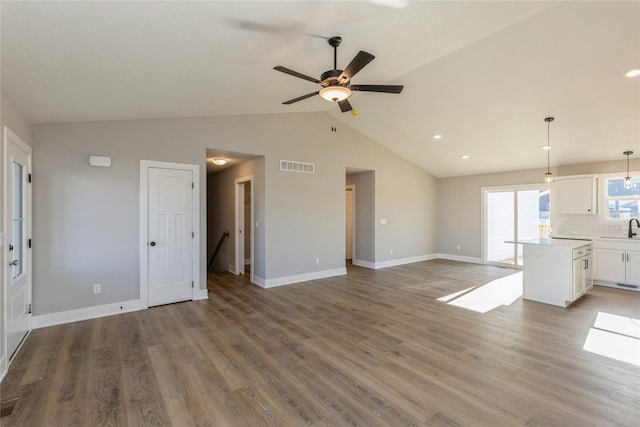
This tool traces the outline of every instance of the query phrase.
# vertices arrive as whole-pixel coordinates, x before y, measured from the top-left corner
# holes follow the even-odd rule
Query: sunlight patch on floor
[[[640,320],[608,313],[599,312],[594,323],[594,327],[590,329],[584,344],[583,349],[612,359],[640,366]]]
[[[471,288],[437,299],[451,305],[481,313],[485,313],[502,305],[510,305],[523,295],[523,273],[521,271],[511,275],[498,279],[492,281],[476,289],[470,291]]]

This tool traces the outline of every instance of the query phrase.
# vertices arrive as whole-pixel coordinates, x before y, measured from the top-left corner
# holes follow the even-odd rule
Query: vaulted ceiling
[[[640,156],[640,78],[624,77],[628,70],[640,67],[640,2],[563,2],[337,1],[85,2],[1,2],[2,89],[32,123],[325,111],[438,177],[542,167],[546,166],[546,153],[541,150],[547,139],[546,116],[556,116],[551,126],[552,165],[624,159],[621,152],[632,149]],[[272,70],[278,64],[316,78],[333,67],[333,52],[325,38],[338,35],[344,40],[338,50],[338,68],[345,67],[360,49],[373,53],[377,58],[352,79],[357,84],[403,84],[402,94],[354,93],[349,100],[361,114],[340,113],[337,106],[316,96],[289,106],[281,102],[319,89],[316,84]]]

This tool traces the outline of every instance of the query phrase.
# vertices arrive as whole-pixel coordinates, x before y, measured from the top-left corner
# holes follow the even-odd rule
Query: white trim
[[[109,316],[136,311],[146,308],[141,305],[141,299],[121,302],[89,307],[47,314],[41,315],[33,316],[33,328],[36,329],[69,323],[79,321]]]
[[[478,257],[473,257],[463,256],[451,254],[442,253],[438,253],[436,258],[455,261],[456,261],[479,264],[484,264],[483,259]]]
[[[0,382],[2,381],[7,372],[8,367],[7,366],[6,357],[7,356],[3,355],[2,356],[0,359]]]
[[[253,283],[263,288],[265,288],[265,279],[261,277],[256,275],[255,277],[254,275],[255,280]]]
[[[200,289],[198,295],[197,293],[197,297],[194,299],[200,300],[204,300],[208,299],[208,289]]]
[[[228,272],[235,275],[236,274],[235,265],[229,264],[228,265]]]
[[[374,268],[377,269],[390,267],[408,264],[425,261],[432,260],[437,258],[437,254],[426,254],[428,255],[423,255],[411,257],[390,260],[386,261],[376,262]]]
[[[352,259],[352,264],[358,266],[373,269],[375,269],[375,262],[366,261],[357,259]]]
[[[267,279],[264,282],[264,288],[268,288],[286,285],[313,280],[315,280],[348,274],[345,267],[340,268],[296,275],[280,277],[279,278]]]
[[[192,171],[193,187],[192,208],[194,237],[192,240],[193,248],[192,257],[193,255],[192,276],[193,283],[192,294],[192,300],[198,299],[196,293],[200,288],[200,185],[200,169],[199,165],[143,160],[140,160],[140,237],[139,245],[140,265],[140,308],[148,308],[148,253],[147,249],[148,235],[148,169],[153,168],[187,170]]]

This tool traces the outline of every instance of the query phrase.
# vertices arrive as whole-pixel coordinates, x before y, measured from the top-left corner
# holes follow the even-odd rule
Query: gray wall
[[[347,185],[355,185],[355,255],[352,262],[363,261],[373,263],[375,260],[375,172],[371,171],[347,175],[346,180]]]
[[[207,193],[208,202],[207,211],[207,227],[209,236],[207,260],[211,257],[223,232],[228,231],[230,235],[223,244],[210,271],[227,271],[230,264],[235,264],[235,242],[234,238],[235,222],[235,179],[252,175],[254,188],[254,225],[250,230],[254,237],[254,274],[264,279],[265,275],[264,229],[265,217],[264,178],[265,158],[258,158],[238,165],[220,172],[208,175],[207,180],[208,184]],[[249,258],[250,245],[245,242],[245,249],[246,257]],[[250,225],[250,218],[247,212],[245,224]],[[245,191],[250,191],[250,186],[246,184]],[[258,221],[259,227],[255,230],[255,221]]]
[[[201,235],[200,242],[201,263],[200,286],[205,289],[207,258],[205,160],[207,148],[264,155],[264,183],[256,182],[255,194],[264,194],[263,242],[255,245],[264,255],[263,279],[267,280],[344,268],[344,195],[346,166],[376,171],[375,210],[389,220],[386,226],[376,225],[376,261],[426,255],[436,251],[436,180],[432,176],[325,113],[303,113],[209,118],[141,120],[88,123],[35,125],[33,129],[34,167],[37,177],[34,183],[34,238],[38,243],[34,249],[34,313],[38,315],[139,298],[139,264],[138,245],[139,211],[139,163],[140,159],[200,164]],[[279,159],[316,163],[316,173],[312,175],[279,171]],[[108,169],[90,168],[87,159],[91,154],[110,156],[114,165]],[[91,293],[91,283],[103,283],[103,293],[97,296]],[[390,246],[396,250],[394,256],[387,253]]]
[[[517,185],[542,183],[546,169],[528,170],[438,179],[438,201],[437,205],[438,219],[438,253],[477,258],[482,258],[482,244],[481,240],[482,226],[482,200],[481,187]],[[551,170],[554,176],[563,176],[626,171],[626,161],[621,155],[621,160],[586,164],[560,166]],[[630,161],[630,170],[640,170],[640,159],[635,158]],[[460,251],[456,250],[456,245],[462,246]]]
[[[4,128],[7,127],[25,143],[31,146],[31,125],[19,111],[9,97],[2,91],[0,91],[0,130],[2,134],[0,138],[4,138]],[[3,156],[4,149],[0,149],[0,180],[0,230],[4,229],[4,189],[4,174],[5,160]],[[0,319],[3,319],[0,323],[0,359],[8,356],[4,347],[4,337],[5,333],[4,316],[4,293],[0,288]],[[7,252],[3,246],[0,255],[0,287],[4,286],[5,263],[4,254]]]

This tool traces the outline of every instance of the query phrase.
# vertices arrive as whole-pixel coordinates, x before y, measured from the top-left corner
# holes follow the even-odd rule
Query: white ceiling
[[[276,113],[324,110],[436,176],[443,177],[546,166],[546,153],[539,148],[547,142],[546,115],[557,117],[551,125],[552,166],[607,160],[622,160],[622,151],[633,150],[640,156],[640,78],[626,78],[623,73],[640,66],[640,2],[499,2],[469,1],[420,2],[392,1],[393,8],[372,1],[142,2],[1,2],[2,89],[32,123]],[[349,99],[360,115],[341,114],[336,106],[316,97],[288,106],[281,102],[319,89],[315,84],[272,70],[278,64],[314,77],[333,67],[333,49],[319,36],[339,35],[344,39],[338,51],[338,66],[343,68],[360,49],[373,53],[377,57],[352,80],[357,84],[404,84],[401,95],[356,93]],[[432,139],[434,132],[445,135],[438,143]],[[462,153],[472,156],[462,161]]]

